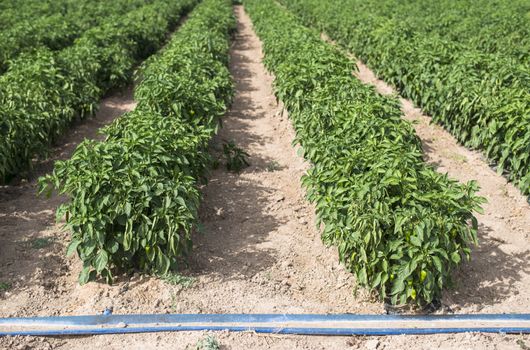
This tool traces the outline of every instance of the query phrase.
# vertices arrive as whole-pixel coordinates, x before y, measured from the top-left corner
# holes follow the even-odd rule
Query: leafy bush
[[[230,2],[223,0],[206,0],[196,9],[160,55],[151,58],[141,70],[142,79],[134,92],[138,104],[135,110],[126,114],[104,129],[105,142],[86,141],[78,146],[70,160],[57,162],[53,173],[42,179],[43,190],[50,185],[69,195],[71,201],[58,208],[58,216],[64,216],[72,234],[72,241],[68,249],[69,254],[76,252],[85,264],[79,280],[82,284],[100,275],[112,282],[112,268],[134,269],[165,275],[178,264],[178,259],[191,248],[190,234],[197,217],[200,194],[197,187],[210,161],[207,149],[208,143],[217,129],[219,119],[225,112],[231,100],[233,89],[228,69],[229,33],[234,26]]]
[[[474,196],[478,186],[472,182],[462,185],[435,171],[423,161],[420,142],[410,124],[402,119],[397,99],[380,96],[370,87],[363,84],[351,75],[356,66],[338,50],[320,40],[319,34],[300,25],[295,18],[271,0],[244,0],[259,36],[264,43],[265,63],[268,69],[275,74],[274,86],[277,97],[283,101],[296,130],[296,140],[303,147],[304,156],[314,165],[302,179],[310,201],[316,203],[318,225],[324,225],[323,241],[338,246],[340,260],[355,274],[359,284],[378,291],[381,297],[389,297],[394,305],[409,302],[428,303],[440,297],[453,269],[461,263],[462,258],[469,258],[469,246],[476,241],[477,222],[473,213],[484,199]]]
[[[226,160],[226,168],[230,171],[239,172],[246,167],[248,167],[250,164],[247,159],[250,155],[240,148],[232,141],[228,141],[223,144],[223,154]]]
[[[214,336],[210,335],[206,335],[206,336],[200,339],[195,346],[195,350],[219,350],[220,348],[219,342],[217,340]]]

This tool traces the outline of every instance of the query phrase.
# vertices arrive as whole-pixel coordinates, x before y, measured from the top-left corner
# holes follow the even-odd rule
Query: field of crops
[[[122,86],[132,79],[132,73],[136,64],[160,47],[168,31],[194,4],[193,0],[171,1],[158,0],[135,8],[121,16],[117,15],[102,19],[100,24],[87,30],[71,45],[57,51],[46,47],[35,47],[27,54],[20,55],[10,64],[7,72],[0,76],[0,182],[4,182],[29,167],[34,156],[44,155],[48,148],[76,118],[81,118],[94,113],[95,106],[103,95],[110,89]]]
[[[138,102],[136,109],[103,130],[107,138],[102,142],[85,142],[80,144],[70,160],[57,163],[54,172],[43,180],[45,187],[47,182],[74,199],[58,210],[67,215],[67,224],[74,234],[68,250],[79,254],[85,265],[79,277],[81,285],[100,274],[112,282],[111,268],[134,268],[166,274],[172,265],[176,269],[177,259],[189,250],[191,229],[196,220],[199,197],[197,186],[209,163],[207,145],[231,99],[232,85],[226,66],[228,62],[228,34],[233,25],[229,1],[204,1],[168,44],[162,54],[151,59],[140,69],[141,81],[135,90],[135,97]]]
[[[294,0],[282,2],[308,23],[323,30],[374,69],[376,73],[433,117],[433,121],[442,125],[466,146],[480,149],[497,168],[498,173],[504,173],[519,187],[523,194],[530,194],[530,20],[526,15],[530,9],[528,1],[475,2],[461,1],[454,7],[452,1],[445,2],[419,1],[400,6],[397,1],[359,1],[355,0],[325,1]]]
[[[530,293],[530,4],[523,0],[508,1],[286,0],[82,0],[0,1],[0,296],[2,317],[96,313],[114,307],[125,313],[372,313],[405,311],[412,313],[488,313],[523,312]],[[396,93],[385,96],[361,78],[356,58],[364,63]],[[285,343],[278,348],[344,348],[335,341],[326,343],[308,337],[300,343]],[[433,121],[420,127],[409,119],[402,103],[407,100]],[[248,340],[226,336],[230,345],[263,350],[271,345],[250,335]],[[426,344],[433,347],[441,339],[457,347],[467,340],[457,338],[435,338]],[[86,349],[86,339],[71,339],[62,345]],[[414,347],[416,341],[388,338],[404,347]],[[20,343],[0,338],[0,346],[12,347]],[[132,90],[134,104],[125,106],[126,92]],[[498,336],[495,345],[519,340]],[[180,334],[166,344],[190,340]],[[489,344],[482,337],[471,346]]]

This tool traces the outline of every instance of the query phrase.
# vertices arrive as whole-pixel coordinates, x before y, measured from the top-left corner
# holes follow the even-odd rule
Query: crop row
[[[320,40],[319,35],[303,26],[290,14],[271,0],[244,0],[259,37],[263,41],[266,67],[275,74],[274,86],[276,95],[285,105],[296,131],[296,140],[302,146],[305,158],[313,165],[302,180],[310,200],[316,204],[318,225],[323,225],[323,242],[338,246],[340,260],[355,274],[359,284],[378,291],[381,297],[388,297],[393,304],[409,302],[428,303],[440,297],[453,269],[465,258],[469,258],[470,244],[476,241],[477,223],[472,211],[478,210],[482,199],[475,196],[476,184],[472,182],[462,185],[435,171],[423,161],[421,145],[411,125],[402,119],[398,103],[394,98],[383,97],[353,77],[354,63],[332,46]]]
[[[76,252],[85,264],[80,276],[80,283],[84,283],[100,275],[111,281],[113,267],[125,270],[132,268],[163,274],[178,264],[179,258],[189,250],[191,245],[190,233],[196,220],[200,196],[198,186],[210,162],[207,146],[231,100],[233,88],[228,68],[229,35],[235,24],[229,0],[204,0],[191,14],[160,55],[152,56],[141,69],[141,81],[135,90],[136,108],[102,130],[107,138],[101,142],[87,140],[78,146],[70,160],[57,162],[53,173],[42,179],[41,185],[54,187],[70,197],[71,201],[58,209],[58,214],[66,217],[66,222],[72,233],[72,241],[68,249],[70,253]]]
[[[9,71],[0,76],[0,183],[8,180],[13,176],[30,166],[33,158],[44,154],[55,140],[70,124],[76,118],[92,114],[103,94],[110,89],[124,84],[131,79],[134,67],[137,63],[158,49],[164,41],[168,30],[195,4],[195,0],[158,0],[117,18],[112,17],[100,25],[87,31],[71,46],[56,53],[42,47],[30,55],[21,57],[11,65]]]
[[[448,24],[417,25],[418,19],[414,14],[426,13],[425,7],[415,3],[406,4],[393,0],[385,0],[383,5],[378,1],[367,1],[372,6],[367,6],[365,1],[353,0],[294,0],[281,2],[303,19],[306,24],[315,26],[324,31],[364,61],[381,77],[396,87],[402,95],[412,100],[466,146],[481,149],[500,173],[504,173],[526,194],[530,194],[530,77],[529,42],[525,26],[517,27],[507,24],[511,21],[519,24],[528,23],[528,19],[512,10],[509,1],[503,6],[489,5],[490,13],[484,16],[483,11],[477,10],[457,22],[454,17],[444,17]],[[473,31],[473,25],[483,23],[485,28],[483,34],[469,34],[466,39],[457,40],[465,30]],[[503,14],[496,13],[500,9],[508,12]],[[453,2],[444,2],[451,8]],[[480,3],[468,5],[479,7]],[[489,20],[494,23],[483,22]]]
[[[382,1],[364,3],[374,9],[379,10],[381,15],[390,18],[394,21],[405,22],[408,29],[414,29],[409,33],[442,37],[449,42],[461,44],[455,48],[467,50],[472,49],[482,52],[510,56],[523,62],[530,60],[530,17],[521,15],[530,11],[530,3],[525,0],[498,1],[494,3],[487,0],[462,0],[457,2],[448,0],[436,1],[422,0],[396,6],[396,2],[392,0],[385,0],[386,6],[382,6]],[[388,7],[394,8],[391,12]]]
[[[9,66],[9,62],[17,57],[20,53],[29,52],[40,46],[44,46],[53,50],[59,50],[72,44],[75,39],[88,29],[108,20],[107,18],[113,16],[120,16],[145,4],[145,0],[136,0],[132,1],[124,0],[102,3],[84,0],[74,3],[65,3],[63,8],[54,14],[23,20],[0,32],[0,73],[4,72]]]
[[[60,0],[52,1],[30,0],[4,0],[0,2],[0,30],[6,29],[19,22],[25,20],[38,18],[60,12],[62,8],[71,3],[78,2],[75,0]]]
[[[472,49],[484,53],[489,53],[516,58],[523,62],[527,62],[530,57],[530,17],[522,15],[530,10],[530,3],[525,0],[505,0],[493,2],[488,0],[461,0],[457,2],[449,0],[434,1],[430,0],[419,0],[411,2],[405,2],[393,0],[371,0],[365,1],[357,0],[341,1],[335,6],[351,15],[350,24],[366,26],[363,22],[374,22],[370,25],[394,25],[403,39],[411,39],[419,35],[432,37],[443,40],[450,45],[452,50],[467,50]],[[312,7],[314,3],[303,2],[308,6]]]

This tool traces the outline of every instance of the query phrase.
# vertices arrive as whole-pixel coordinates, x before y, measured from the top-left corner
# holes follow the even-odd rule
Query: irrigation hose
[[[253,331],[259,333],[314,335],[395,335],[408,334],[413,335],[472,332],[497,333],[530,333],[530,314],[487,314],[455,315],[429,315],[425,316],[403,315],[307,314],[150,314],[114,315],[107,311],[100,315],[14,318],[0,318],[0,336],[48,336],[114,334],[183,331]]]

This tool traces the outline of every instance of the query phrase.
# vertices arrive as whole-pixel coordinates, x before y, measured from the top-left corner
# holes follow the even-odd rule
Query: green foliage
[[[186,276],[181,275],[177,273],[168,273],[160,276],[163,280],[172,285],[179,285],[183,287],[184,288],[189,288],[193,286],[196,280],[192,277]]]
[[[230,171],[239,172],[246,167],[247,167],[251,164],[247,160],[249,154],[244,151],[240,148],[236,146],[236,145],[232,140],[227,142],[223,143],[223,154],[226,160],[226,168]]]
[[[474,182],[462,185],[437,172],[423,161],[420,142],[410,124],[402,119],[398,101],[394,98],[384,97],[351,76],[356,67],[345,55],[319,38],[319,34],[300,25],[295,18],[271,0],[249,0],[244,2],[254,23],[254,27],[264,44],[265,64],[275,75],[274,87],[277,97],[283,101],[296,130],[296,140],[303,147],[304,157],[312,163],[312,167],[302,179],[310,201],[316,204],[318,226],[324,225],[323,239],[326,244],[338,246],[340,260],[355,274],[359,284],[379,292],[382,298],[389,297],[394,305],[408,302],[427,303],[441,297],[441,291],[450,278],[451,271],[470,255],[470,245],[476,241],[477,223],[472,211],[479,209],[483,199],[476,196],[477,186]]]
[[[0,31],[0,73],[4,72],[8,67],[11,60],[15,58],[21,53],[31,51],[39,47],[44,47],[54,50],[58,50],[70,45],[86,30],[97,25],[111,17],[120,16],[145,4],[145,0],[120,0],[104,3],[100,1],[85,1],[59,0],[47,8],[38,8],[32,16],[21,18]],[[7,9],[1,10],[9,12],[14,9],[18,14],[32,9],[35,4],[31,1],[10,5],[6,4]]]
[[[220,346],[218,342],[214,336],[210,335],[206,335],[206,336],[198,341],[194,349],[197,350],[219,350]]]
[[[70,196],[71,201],[58,208],[58,217],[65,217],[73,236],[67,253],[77,253],[85,265],[78,280],[83,284],[99,275],[112,282],[112,268],[133,269],[166,275],[192,247],[190,236],[192,228],[196,222],[200,196],[198,184],[210,163],[207,146],[217,128],[219,119],[225,112],[231,100],[233,89],[228,69],[229,33],[235,25],[229,0],[207,0],[198,6],[161,54],[151,58],[141,69],[141,81],[135,90],[136,108],[101,131],[107,136],[103,142],[85,141],[78,146],[71,159],[56,163],[53,173],[41,179],[42,191],[49,185]]]
[[[411,99],[437,122],[442,125],[466,146],[480,149],[495,166],[520,188],[523,194],[530,194],[530,17],[523,15],[530,10],[528,1],[521,0],[492,2],[487,0],[436,1],[424,0],[408,2],[393,0],[283,0],[282,3],[302,18],[306,24],[313,25],[324,31],[344,47],[350,50],[375,70],[376,74],[395,86],[403,96]]]
[[[10,289],[11,289],[11,284],[6,282],[0,282],[0,291],[6,291]]]
[[[34,156],[43,156],[51,145],[76,118],[90,115],[94,112],[101,97],[108,89],[130,82],[135,64],[162,45],[165,34],[178,18],[191,8],[196,0],[158,0],[130,12],[123,16],[111,16],[100,25],[85,32],[73,45],[57,53],[43,47],[31,53],[21,55],[11,65],[9,71],[0,77],[0,184],[21,171],[29,167]]]

